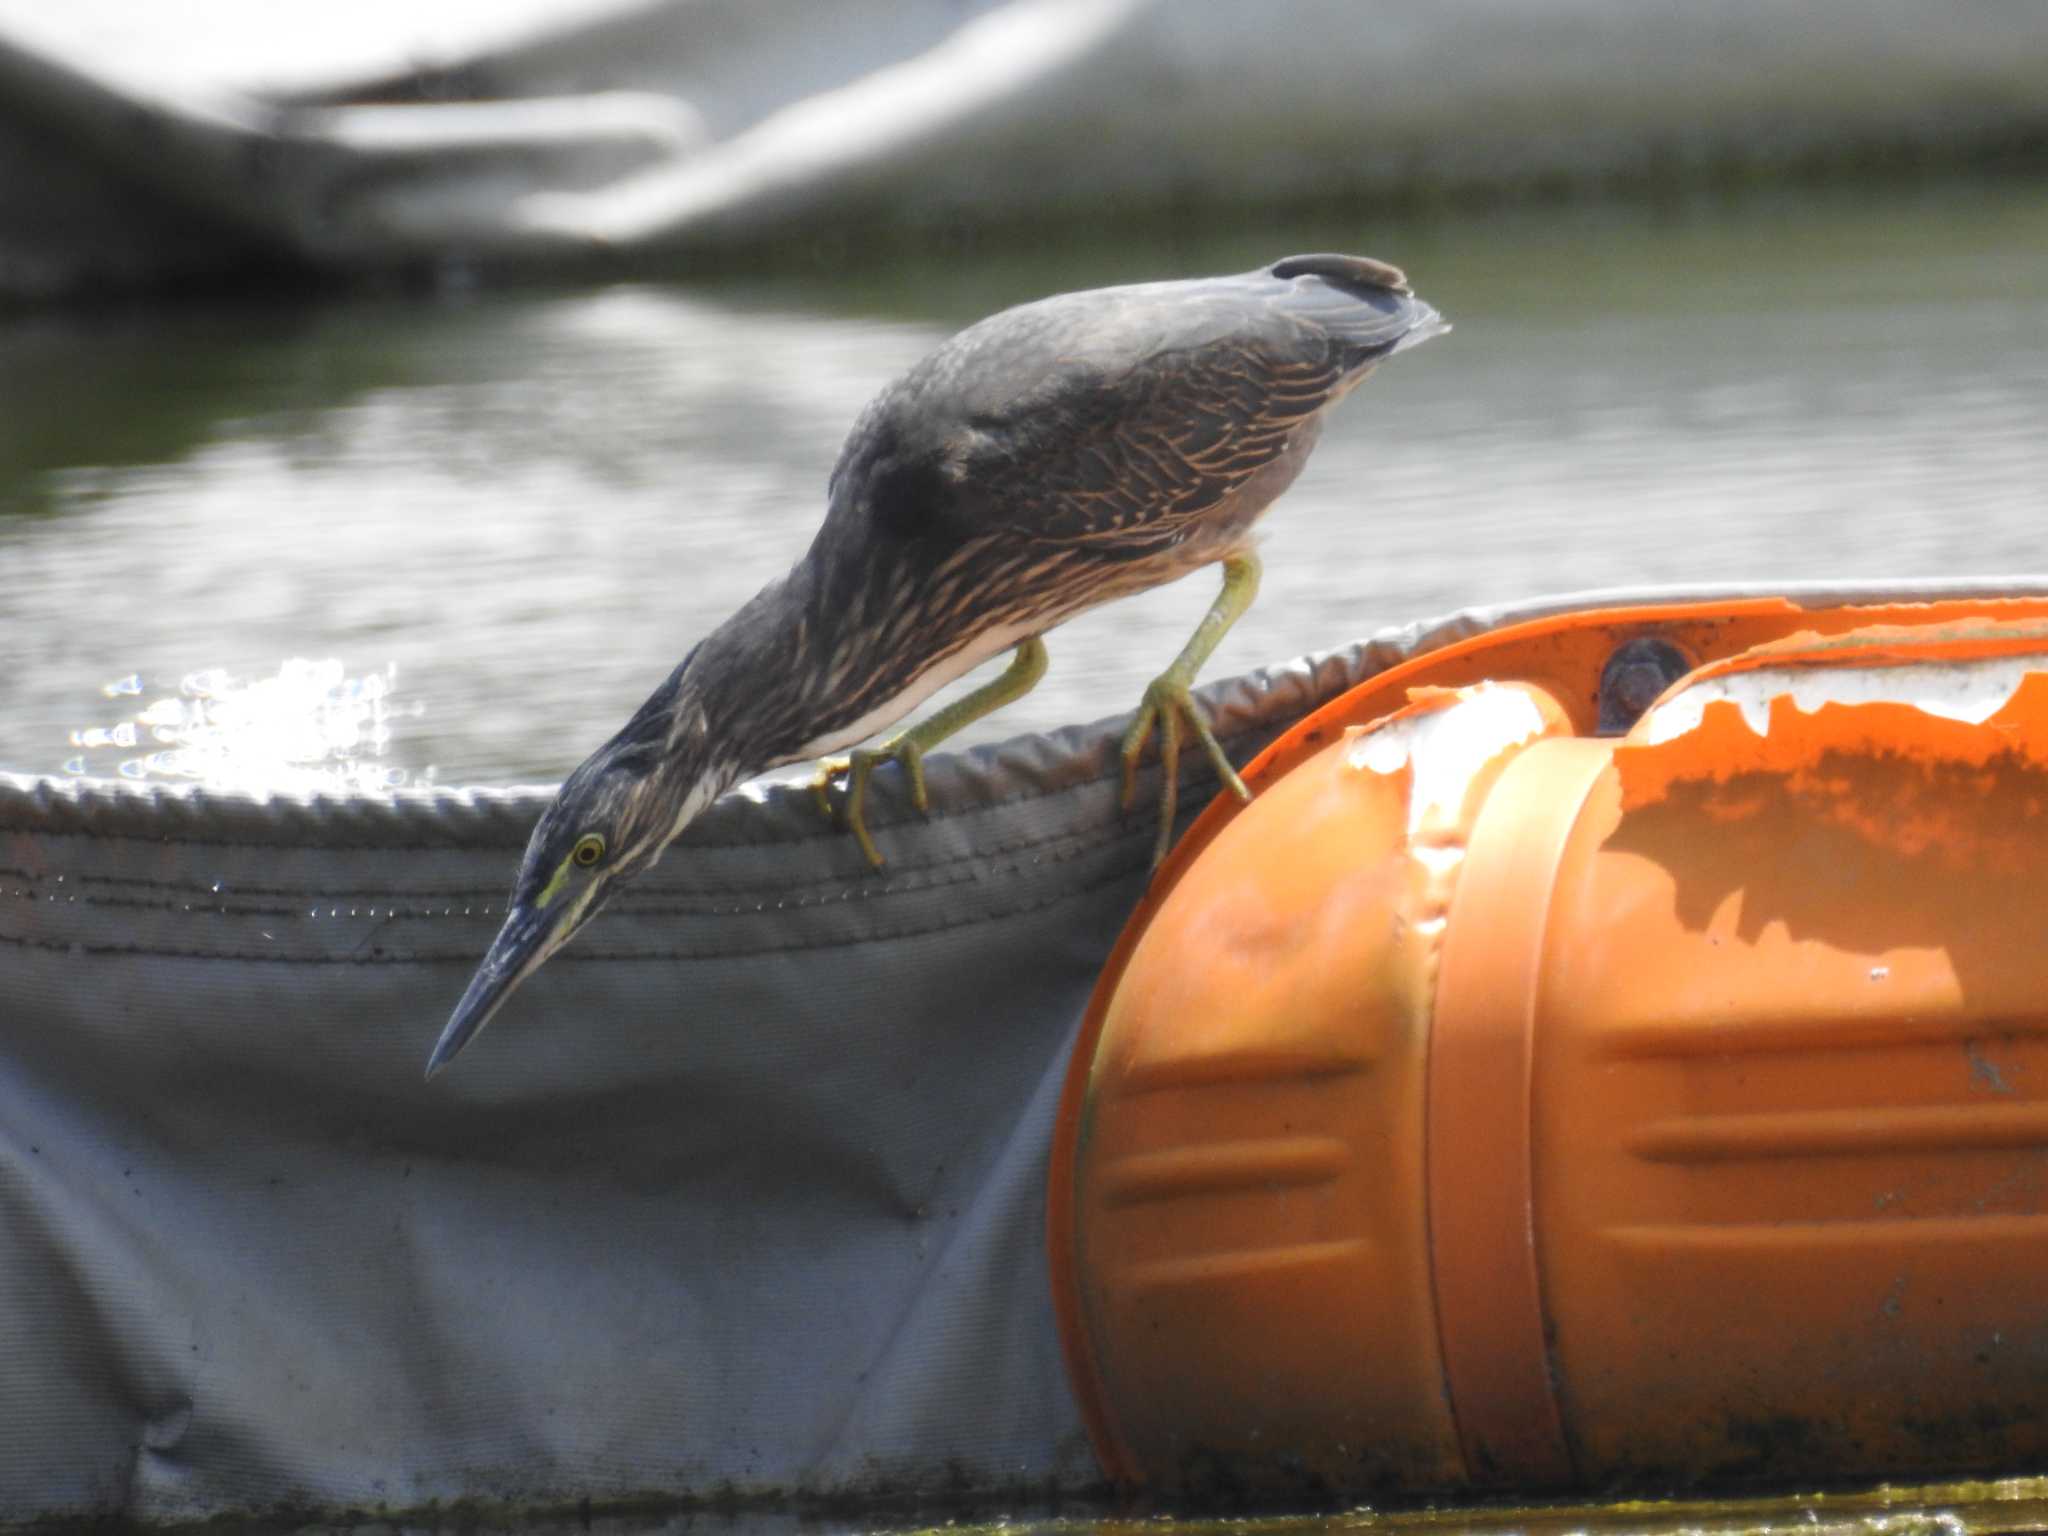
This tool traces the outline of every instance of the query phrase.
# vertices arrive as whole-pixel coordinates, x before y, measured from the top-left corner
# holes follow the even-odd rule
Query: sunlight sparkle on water
[[[209,788],[252,794],[372,794],[404,786],[409,774],[382,761],[391,747],[393,722],[423,713],[422,703],[401,701],[394,693],[395,665],[358,677],[348,676],[340,660],[287,660],[273,677],[242,679],[216,668],[187,674],[174,694],[148,699],[130,718],[70,732],[71,745],[82,750],[63,765],[71,774],[112,774],[135,781],[195,781]],[[144,699],[149,691],[139,673],[103,685],[105,697]],[[140,745],[156,749],[111,760],[111,753],[132,753]]]

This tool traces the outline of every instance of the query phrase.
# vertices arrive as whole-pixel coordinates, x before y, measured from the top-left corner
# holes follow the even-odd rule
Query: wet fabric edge
[[[395,791],[390,796],[254,798],[183,786],[137,786],[115,781],[0,772],[0,830],[318,848],[445,849],[518,847],[554,791],[552,784]],[[1779,598],[1814,609],[1875,604],[2048,596],[2048,573],[1915,581],[1666,584],[1584,590],[1498,604],[1480,604],[1377,631],[1368,638],[1207,684],[1196,691],[1221,740],[1237,750],[1396,665],[1482,634],[1575,611]],[[935,820],[1058,795],[1111,780],[1120,772],[1115,747],[1128,715],[1116,715],[955,753],[933,753],[925,764]],[[821,817],[807,788],[787,780],[763,780],[739,787],[708,808],[681,841],[696,849],[759,848],[841,839]],[[869,821],[878,830],[892,823],[887,807]],[[1183,782],[1209,774],[1205,762]]]

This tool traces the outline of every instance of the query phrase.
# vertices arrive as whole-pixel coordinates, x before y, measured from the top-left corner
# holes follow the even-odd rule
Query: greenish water
[[[1341,1514],[1206,1521],[1175,1519],[1021,1522],[979,1527],[950,1527],[963,1533],[1003,1531],[1008,1536],[1573,1536],[1573,1532],[1612,1536],[1781,1536],[1967,1536],[2048,1528],[2048,1481],[2029,1479],[1917,1486],[1772,1499],[1666,1500],[1521,1506],[1455,1507],[1383,1512],[1362,1509]]]
[[[1247,223],[1200,239],[1127,236],[861,271],[604,287],[0,319],[0,767],[109,773],[148,749],[75,744],[210,668],[240,679],[273,677],[286,657],[337,658],[352,678],[376,673],[403,707],[378,713],[393,774],[462,782],[552,779],[604,737],[701,633],[799,554],[821,514],[824,479],[847,427],[869,394],[953,328],[998,306],[1063,287],[1255,265],[1296,249],[1355,248],[1400,262],[1457,330],[1388,366],[1341,408],[1305,476],[1266,520],[1264,595],[1209,666],[1216,678],[1464,604],[1610,584],[1999,573],[2042,569],[2048,449],[2048,207],[2031,187],[2012,183],[1444,216]],[[977,728],[976,740],[1121,713],[1177,647],[1212,595],[1207,575],[1077,621],[1051,638],[1051,673],[1037,693]]]

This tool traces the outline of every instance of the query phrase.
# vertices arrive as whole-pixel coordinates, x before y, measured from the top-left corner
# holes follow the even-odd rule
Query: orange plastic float
[[[1252,765],[1253,803],[1212,805],[1162,871],[1098,985],[1062,1102],[1050,1187],[1051,1266],[1071,1372],[1101,1461],[1113,1477],[1171,1497],[1792,1482],[2042,1466],[2048,1439],[2048,604],[1978,601],[1804,611],[1781,601],[1572,614],[1484,635],[1392,669],[1302,723]],[[1693,669],[1620,736],[1599,736],[1603,669],[1633,641]]]

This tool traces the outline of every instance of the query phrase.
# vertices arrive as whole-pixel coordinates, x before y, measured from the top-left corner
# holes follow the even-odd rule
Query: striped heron
[[[823,807],[843,780],[843,820],[869,862],[883,863],[863,816],[872,771],[886,759],[900,763],[915,807],[927,808],[922,758],[934,744],[1032,688],[1046,667],[1043,633],[1084,610],[1220,563],[1223,589],[1177,659],[1149,685],[1121,742],[1123,804],[1131,805],[1140,753],[1157,732],[1163,773],[1154,863],[1170,844],[1183,728],[1200,746],[1231,793],[1250,795],[1189,694],[1196,672],[1257,593],[1253,525],[1302,468],[1328,411],[1384,359],[1447,328],[1395,267],[1362,256],[1293,256],[1251,273],[1072,292],[1002,311],[956,335],[884,389],[857,419],[829,481],[826,517],[806,555],[703,639],[610,740],[570,774],[530,835],[502,926],[429,1058],[430,1077],[473,1038],[516,986],[583,926],[621,884],[648,868],[704,807],[742,779],[778,766],[840,752],[897,722],[942,686],[1007,650],[1012,660],[1003,673],[880,746],[825,761],[813,784]]]

